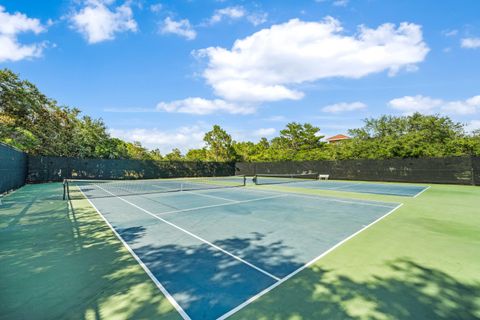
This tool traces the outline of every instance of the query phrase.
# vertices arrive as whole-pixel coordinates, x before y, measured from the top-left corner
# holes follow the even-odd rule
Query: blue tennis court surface
[[[409,185],[405,184],[385,183],[357,182],[322,180],[313,180],[289,179],[292,181],[288,181],[285,179],[280,179],[272,177],[259,177],[260,184],[273,184],[271,185],[288,183],[290,187],[306,188],[310,189],[329,190],[364,193],[400,196],[414,197],[426,190],[429,186]]]
[[[225,318],[243,306],[251,298],[281,283],[338,244],[397,208],[399,204],[318,197],[243,188],[206,190],[124,196],[119,197],[100,186],[94,190],[91,186],[84,190],[85,195],[133,253],[159,288],[170,300],[185,319],[210,319]],[[100,191],[111,197],[89,197],[89,192],[97,196]]]

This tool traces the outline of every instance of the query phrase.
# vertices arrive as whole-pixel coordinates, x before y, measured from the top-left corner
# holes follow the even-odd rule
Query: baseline
[[[431,186],[428,186],[426,187],[421,191],[414,196],[413,198],[416,198],[417,197],[429,189]]]

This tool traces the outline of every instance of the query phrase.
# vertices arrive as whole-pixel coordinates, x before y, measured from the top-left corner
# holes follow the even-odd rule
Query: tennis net
[[[227,176],[223,177],[184,178],[148,179],[150,180],[82,180],[68,179],[64,180],[63,199],[71,199],[94,198],[105,197],[113,197],[135,195],[159,193],[200,190],[207,189],[228,188],[245,186],[246,182],[245,176]]]
[[[254,176],[253,181],[256,185],[275,184],[291,183],[300,182],[304,182],[310,180],[318,180],[319,174],[317,173],[306,173],[304,174],[258,174]]]

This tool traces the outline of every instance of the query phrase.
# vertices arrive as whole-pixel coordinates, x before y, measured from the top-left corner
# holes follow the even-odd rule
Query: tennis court
[[[362,182],[352,181],[318,180],[318,173],[312,174],[299,174],[295,175],[285,174],[260,174],[254,177],[257,185],[270,185],[292,183],[291,187],[305,188],[309,189],[328,190],[363,193],[386,195],[402,196],[409,197],[416,197],[427,189],[429,186],[415,185],[410,184],[386,183]]]
[[[101,183],[97,182],[70,184],[69,193],[82,192],[146,271],[157,286],[168,298],[182,316],[187,319],[210,319],[225,318],[280,284],[355,234],[398,208],[399,204],[370,201],[342,199],[294,194],[249,188],[217,187],[219,183],[213,182],[213,188],[208,188],[205,180],[198,189],[193,187],[190,181],[183,183],[176,179],[168,181],[156,180],[141,188],[137,181],[132,188],[130,182]],[[170,192],[174,183],[176,188],[184,192]],[[146,192],[156,189],[164,192]],[[189,191],[188,186],[195,190]]]

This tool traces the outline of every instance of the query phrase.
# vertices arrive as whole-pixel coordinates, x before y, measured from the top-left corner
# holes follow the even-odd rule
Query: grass
[[[291,185],[270,187],[276,190],[405,203],[400,209],[344,244],[311,266],[241,310],[231,318],[237,319],[451,319],[471,319],[480,318],[480,187],[435,185],[417,198],[361,194],[333,191],[297,189]],[[175,319],[180,317],[132,257],[86,201],[72,201],[73,207],[61,199],[61,184],[29,185],[6,197],[0,211],[0,319],[50,319],[59,318],[82,319]]]

